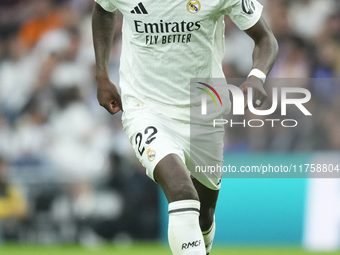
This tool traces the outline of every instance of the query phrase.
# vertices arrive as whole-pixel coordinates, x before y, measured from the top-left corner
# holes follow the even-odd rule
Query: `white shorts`
[[[217,171],[211,172],[207,170],[207,166],[222,166],[223,162],[223,149],[224,145],[223,141],[224,131],[224,127],[214,127],[211,125],[195,125],[179,120],[173,119],[159,113],[140,102],[135,102],[129,108],[125,110],[122,116],[122,121],[124,129],[132,145],[137,157],[146,169],[146,174],[155,182],[153,172],[158,162],[166,156],[170,154],[175,154],[179,156],[187,167],[188,171],[188,175],[191,175],[208,188],[215,190],[220,190],[222,173]]]

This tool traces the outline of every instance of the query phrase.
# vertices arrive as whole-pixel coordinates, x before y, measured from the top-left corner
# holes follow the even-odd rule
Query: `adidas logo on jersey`
[[[141,1],[136,7],[135,6],[133,10],[131,10],[132,15],[133,14],[148,14],[148,13],[143,4],[142,3]]]
[[[244,13],[249,14],[253,14],[255,11],[255,6],[252,0],[242,0],[242,8]]]

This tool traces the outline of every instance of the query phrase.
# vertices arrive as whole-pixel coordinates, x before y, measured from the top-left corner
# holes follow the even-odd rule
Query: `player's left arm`
[[[257,23],[253,26],[245,31],[254,41],[255,45],[253,52],[253,69],[257,69],[261,71],[266,75],[268,75],[272,68],[274,64],[278,54],[278,44],[272,32],[262,17],[261,17]],[[253,88],[253,103],[254,107],[259,107],[263,104],[267,97],[266,91],[263,86],[263,80],[254,75],[250,75],[244,83],[239,87],[246,95],[248,86]]]

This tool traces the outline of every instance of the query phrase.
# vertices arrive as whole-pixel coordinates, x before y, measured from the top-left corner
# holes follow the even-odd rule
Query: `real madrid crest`
[[[150,149],[150,147],[147,151],[147,155],[148,159],[150,162],[154,160],[156,155],[156,152],[153,150]]]
[[[197,0],[190,0],[187,4],[187,9],[190,13],[194,14],[200,11],[201,7],[201,5],[199,1]]]

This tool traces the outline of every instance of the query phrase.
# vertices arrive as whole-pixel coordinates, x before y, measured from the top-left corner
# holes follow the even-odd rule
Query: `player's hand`
[[[239,87],[242,91],[245,96],[245,109],[248,109],[247,96],[247,89],[250,87],[252,87],[253,91],[252,90],[253,94],[252,102],[254,107],[256,108],[261,107],[267,98],[267,94],[265,90],[264,89],[262,80],[256,77],[250,76],[252,77],[248,77],[246,81]]]
[[[120,111],[121,110],[123,111],[121,99],[121,97],[116,86],[107,78],[98,78],[97,76],[97,98],[100,105],[106,109],[109,113],[114,114]]]

